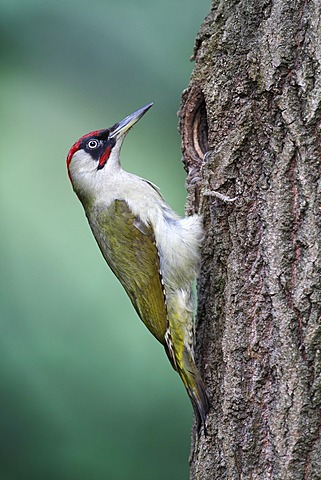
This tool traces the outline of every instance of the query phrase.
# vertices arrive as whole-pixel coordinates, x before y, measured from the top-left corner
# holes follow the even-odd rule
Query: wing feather
[[[126,202],[122,200],[115,200],[108,208],[101,211],[96,218],[96,222],[92,222],[92,230],[103,255],[110,267],[125,289],[136,311],[149,330],[163,344],[165,333],[168,325],[165,294],[160,271],[160,262],[153,229],[151,225],[146,224],[133,214]]]

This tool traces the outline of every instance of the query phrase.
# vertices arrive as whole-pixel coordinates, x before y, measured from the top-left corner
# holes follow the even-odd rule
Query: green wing
[[[98,230],[93,224],[93,232],[104,257],[112,270],[125,289],[133,305],[141,319],[154,336],[162,343],[164,343],[164,336],[168,324],[165,299],[161,277],[159,257],[152,226],[144,224],[139,218],[132,213],[125,201],[116,199],[109,207],[98,214],[97,221]]]

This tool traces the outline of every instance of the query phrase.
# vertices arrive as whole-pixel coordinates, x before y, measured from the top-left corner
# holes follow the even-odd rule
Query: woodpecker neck
[[[105,175],[112,175],[118,172],[122,169],[120,162],[120,154],[123,141],[125,137],[121,136],[117,141],[113,148],[112,147],[111,153],[105,165],[101,170],[101,172]]]

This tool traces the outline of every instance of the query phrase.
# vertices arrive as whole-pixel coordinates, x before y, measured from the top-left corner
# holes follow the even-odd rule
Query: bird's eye
[[[92,139],[87,142],[87,147],[90,149],[95,149],[99,147],[100,143],[97,139]]]

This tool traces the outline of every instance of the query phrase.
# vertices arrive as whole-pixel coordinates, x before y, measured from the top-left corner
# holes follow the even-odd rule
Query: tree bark
[[[311,480],[321,479],[321,255],[320,251],[321,233],[321,6],[320,0],[215,0],[196,39],[195,50],[195,66],[188,88],[184,91],[179,115],[184,165],[187,172],[187,213],[201,212],[204,218],[205,238],[202,250],[202,263],[198,286],[198,300],[196,356],[212,403],[207,423],[208,436],[193,434],[191,458],[191,479],[252,479]],[[238,199],[227,204],[217,197],[204,195],[207,189]]]

